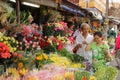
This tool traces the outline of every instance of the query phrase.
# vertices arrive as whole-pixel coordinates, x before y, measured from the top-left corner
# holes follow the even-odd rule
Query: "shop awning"
[[[117,18],[112,16],[108,16],[108,19],[112,22],[116,24],[120,24],[120,20]]]
[[[68,11],[69,12],[76,13],[83,16],[86,16],[86,14],[78,10],[73,9],[68,7],[65,5],[61,5],[61,6],[63,9]]]
[[[103,19],[102,12],[100,11],[96,8],[88,8],[87,11],[88,9],[88,13],[91,18],[92,16],[92,19],[102,20]]]
[[[79,6],[75,5],[75,4],[70,2],[66,0],[63,0],[61,6],[62,9],[72,13],[78,14],[82,16],[86,16],[87,14],[87,10],[82,8]]]

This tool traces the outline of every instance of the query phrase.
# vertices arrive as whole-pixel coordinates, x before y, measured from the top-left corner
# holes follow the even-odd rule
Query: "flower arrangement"
[[[44,39],[44,44],[48,44],[46,45],[42,48],[46,54],[47,53],[56,52],[58,50],[62,50],[63,48],[63,42],[57,38],[53,37],[55,36],[51,36],[45,41]]]
[[[47,55],[44,53],[35,53],[35,57],[33,61],[34,61],[35,64],[37,69],[39,69],[44,65],[51,62],[51,61],[48,56],[49,55]]]
[[[74,80],[74,72],[69,72],[63,68],[51,65],[45,65],[42,70],[40,70],[34,69],[30,71],[27,69],[22,69],[18,70],[14,68],[10,68],[6,70],[5,74],[1,75],[0,78],[2,80],[16,80],[14,79],[19,80],[64,80],[69,79],[70,80]]]
[[[36,29],[38,26],[33,24],[31,25],[23,25],[23,31],[20,33],[23,35],[21,35],[23,38],[19,40],[18,39],[19,43],[18,49],[21,51],[25,51],[26,53],[30,53],[31,52],[32,53],[36,50],[40,50],[40,44],[41,36],[36,30]],[[16,38],[19,37],[19,35],[18,37],[16,33],[15,39]]]
[[[1,36],[0,38],[0,42],[6,44],[10,49],[11,54],[12,53],[16,51],[17,50],[16,46],[17,48],[18,43],[19,42],[12,37]]]
[[[14,59],[14,58],[13,54],[17,51],[17,48],[16,48],[18,44],[18,41],[17,41],[12,37],[0,36],[0,47],[1,45],[0,50],[0,59],[1,63],[0,64],[2,64],[4,66],[4,70],[6,70],[7,67],[11,66],[14,62],[13,63]]]
[[[3,43],[0,43],[0,59],[4,59],[12,57],[11,56],[9,47]]]
[[[62,20],[62,15],[57,11],[53,10],[49,10],[49,14],[47,15],[50,15],[48,19],[48,22],[57,22]]]
[[[59,22],[55,23],[48,23],[48,25],[44,27],[43,28],[43,32],[44,36],[48,36],[46,37],[52,36],[56,37],[60,35],[61,36],[65,36],[66,34],[66,29],[68,29],[67,24],[68,23],[62,22]]]

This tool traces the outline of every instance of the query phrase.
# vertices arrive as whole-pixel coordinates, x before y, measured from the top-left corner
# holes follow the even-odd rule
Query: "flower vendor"
[[[102,33],[99,31],[98,31],[94,33],[94,41],[89,44],[86,46],[86,50],[92,50],[92,61],[93,67],[97,69],[99,66],[104,66],[106,62],[107,59],[110,58],[109,47],[102,39]]]

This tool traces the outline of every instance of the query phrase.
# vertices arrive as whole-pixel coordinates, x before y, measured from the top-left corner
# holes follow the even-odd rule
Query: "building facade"
[[[103,13],[105,13],[106,9],[105,2],[106,4],[106,0],[79,0],[79,6],[83,7],[84,8],[96,8],[102,12]]]

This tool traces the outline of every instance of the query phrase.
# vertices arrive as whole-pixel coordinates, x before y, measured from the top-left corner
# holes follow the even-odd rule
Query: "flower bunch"
[[[49,43],[54,46],[54,48],[58,50],[62,50],[63,48],[63,43],[60,39],[56,38],[53,36],[51,37],[49,37],[48,40]]]
[[[54,30],[56,31],[59,30],[64,30],[68,28],[67,23],[63,22],[59,22],[54,24],[55,26]]]
[[[36,50],[40,49],[39,42],[37,41],[37,37],[34,37],[32,40],[29,36],[29,40],[28,38],[22,38],[24,39],[20,42],[19,43],[19,50],[27,52],[32,52]]]
[[[15,52],[17,49],[16,47],[18,46],[18,41],[16,40],[12,37],[1,36],[0,38],[0,42],[6,44],[9,48],[11,53]]]
[[[23,25],[23,31],[21,33],[23,37],[20,41],[19,39],[19,46],[18,47],[20,51],[33,52],[36,50],[40,50],[40,45],[41,35],[37,32],[37,28],[38,26],[34,24],[30,24],[32,25]],[[18,35],[18,37],[19,37],[19,36]]]
[[[0,43],[0,59],[2,59],[3,58],[4,59],[12,57],[11,56],[9,47],[3,43]]]
[[[15,68],[10,68],[6,69],[6,71],[4,75],[3,73],[0,77],[0,80],[21,80],[23,78],[20,76],[26,75],[28,73],[28,69],[22,68],[24,69],[19,69],[19,70]]]
[[[35,53],[35,57],[34,61],[36,65],[36,68],[40,69],[43,65],[49,63],[50,61],[48,56],[44,53]]]

